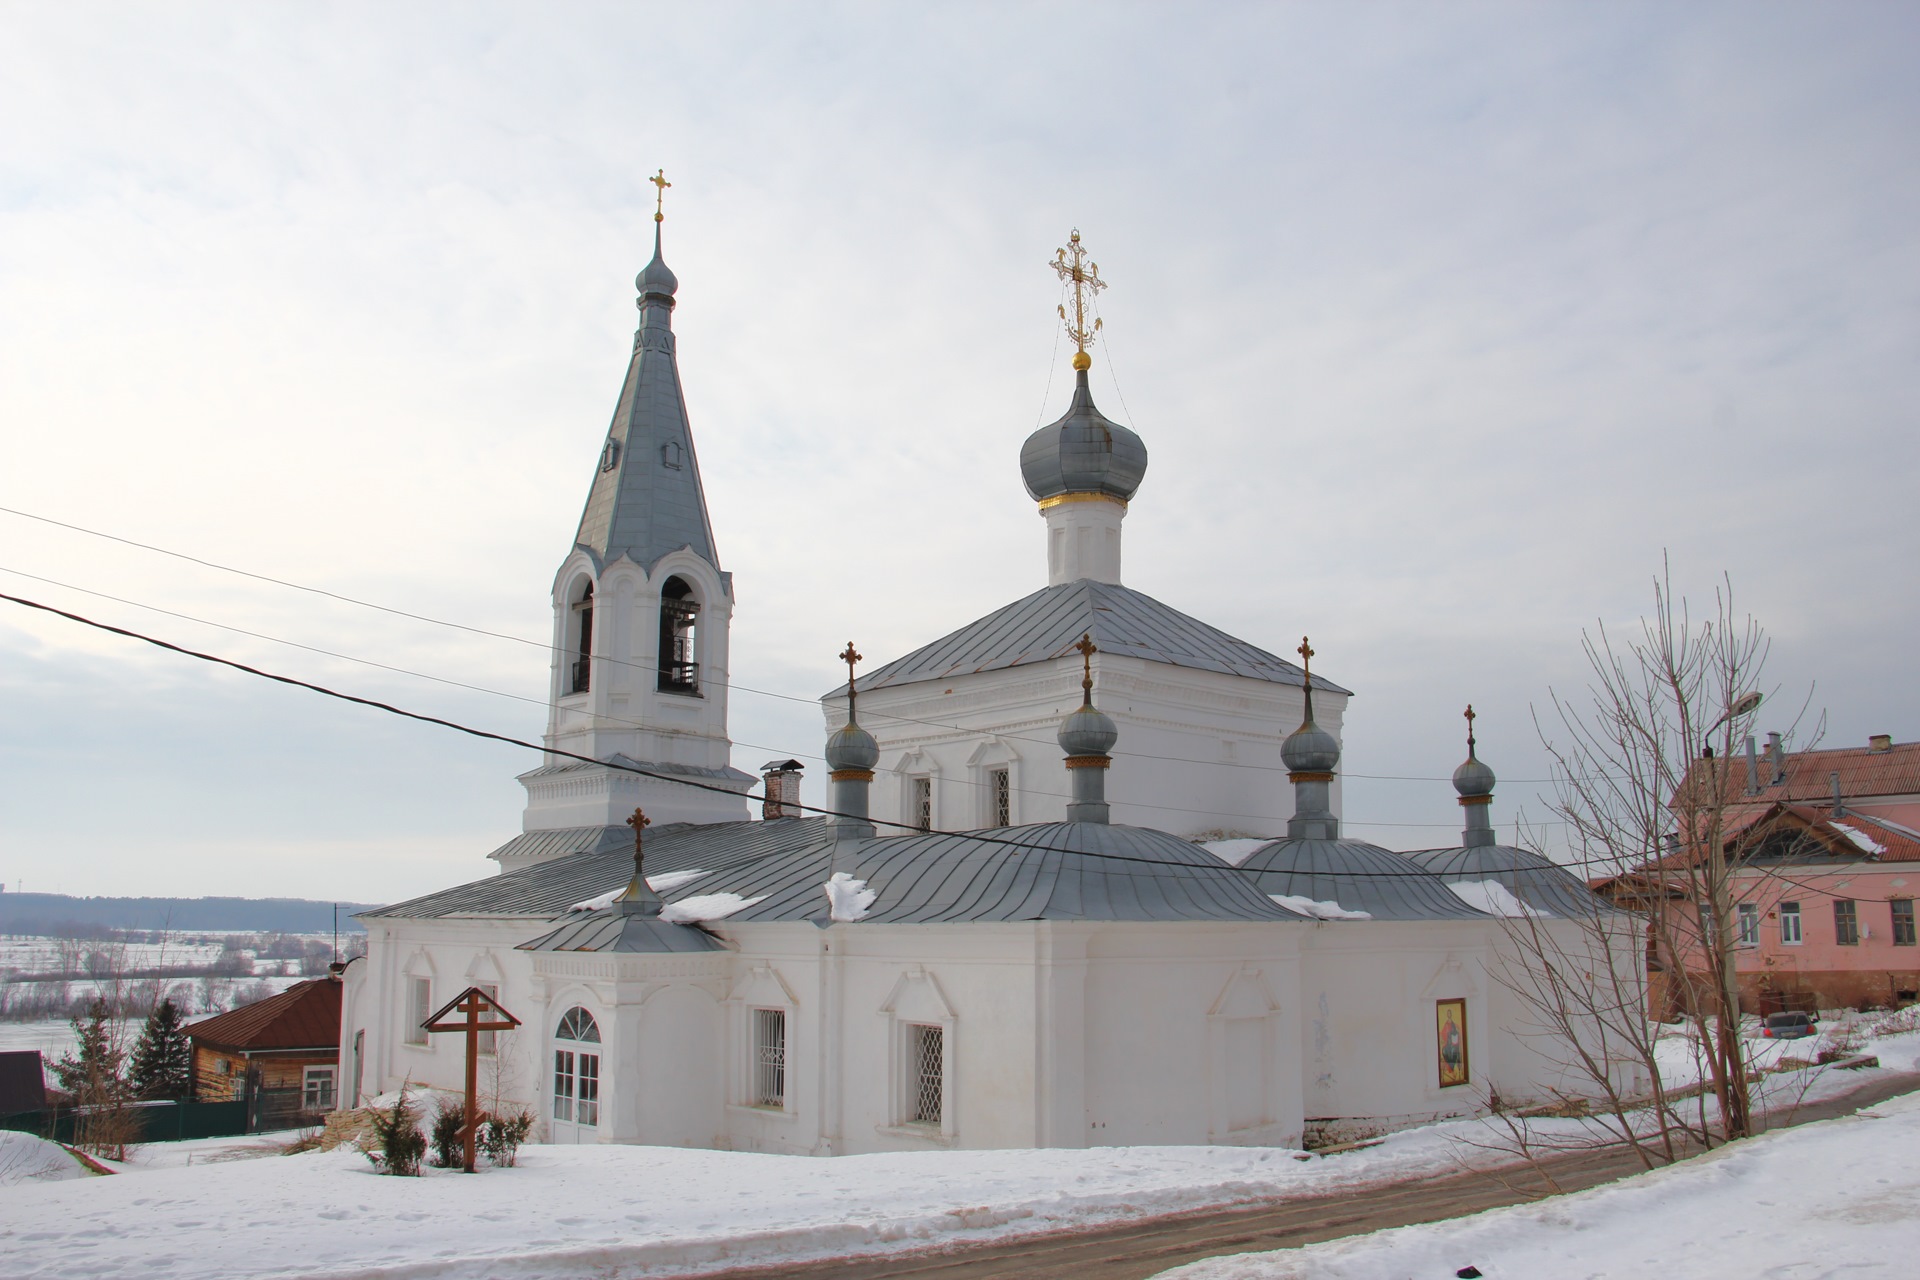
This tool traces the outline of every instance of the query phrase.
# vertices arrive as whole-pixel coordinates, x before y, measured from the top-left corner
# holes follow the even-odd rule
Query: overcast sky
[[[882,662],[1045,584],[1042,525],[1018,480],[1021,439],[1064,409],[1071,383],[1048,259],[1078,225],[1108,281],[1095,398],[1145,438],[1152,464],[1126,524],[1127,583],[1283,655],[1309,632],[1328,676],[1355,690],[1345,737],[1347,831],[1395,848],[1447,844],[1460,820],[1448,783],[1472,700],[1505,831],[1546,770],[1529,709],[1585,684],[1580,632],[1644,613],[1665,550],[1680,590],[1709,598],[1722,573],[1775,639],[1763,728],[1783,727],[1810,687],[1833,745],[1920,736],[1913,666],[1920,174],[1920,8],[1891,4],[1164,5],[4,5],[0,19],[0,505],[476,628],[543,640],[551,575],[568,551],[632,343],[634,274],[649,254],[654,171],[664,167],[681,368],[723,565],[736,576],[733,676],[742,687],[811,700],[836,683],[833,655],[849,636]],[[0,604],[0,881],[32,890],[393,899],[491,872],[483,855],[517,830],[530,754],[318,699]],[[499,732],[538,736],[548,668],[540,648],[405,620],[0,513],[0,590]],[[820,751],[818,708],[742,690],[732,702],[737,765]],[[493,691],[477,693],[168,616],[76,588]]]

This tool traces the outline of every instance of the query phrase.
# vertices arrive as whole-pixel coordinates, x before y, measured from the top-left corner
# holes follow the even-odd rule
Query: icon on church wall
[[[1466,1002],[1463,997],[1436,1001],[1436,1043],[1439,1084],[1442,1088],[1466,1084],[1469,1079],[1468,1056],[1466,1034]]]

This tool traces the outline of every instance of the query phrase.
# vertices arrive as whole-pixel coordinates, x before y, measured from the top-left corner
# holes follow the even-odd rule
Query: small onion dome
[[[663,261],[660,245],[659,229],[656,224],[656,244],[653,258],[635,278],[636,288],[642,296],[653,295],[670,299],[676,294],[678,285],[677,279]]]
[[[829,736],[825,750],[825,758],[830,770],[871,770],[879,758],[878,746],[871,734],[856,724],[850,723]]]
[[[1136,433],[1106,418],[1092,403],[1086,370],[1076,372],[1076,388],[1070,408],[1062,418],[1032,433],[1021,448],[1021,467],[1025,486],[1032,497],[1041,501],[1069,493],[1103,494],[1125,501],[1132,499],[1144,476],[1148,461],[1146,448]]]
[[[1494,790],[1496,778],[1491,768],[1479,760],[1470,745],[1469,757],[1452,774],[1452,783],[1457,792],[1463,799],[1490,795]]]
[[[1119,738],[1117,728],[1109,717],[1090,705],[1082,705],[1064,719],[1057,734],[1058,743],[1069,756],[1103,756],[1108,754]]]
[[[1320,728],[1309,718],[1282,743],[1282,757],[1291,772],[1332,772],[1339,761],[1339,745],[1331,734]]]

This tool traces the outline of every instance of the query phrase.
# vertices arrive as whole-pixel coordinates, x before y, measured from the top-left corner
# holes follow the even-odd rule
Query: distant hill
[[[184,898],[134,897],[79,897],[57,894],[0,892],[0,933],[36,934],[62,931],[64,927],[179,931],[222,930],[313,933],[328,932],[334,927],[334,903],[301,899],[218,897]],[[362,931],[352,914],[381,904],[339,903],[339,927],[342,933]]]

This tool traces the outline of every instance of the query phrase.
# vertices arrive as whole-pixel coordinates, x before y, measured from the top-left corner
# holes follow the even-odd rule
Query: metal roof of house
[[[1240,864],[1261,892],[1336,903],[1346,911],[1361,911],[1378,920],[1486,919],[1486,914],[1466,904],[1449,890],[1443,880],[1397,853],[1360,841],[1287,838],[1262,846]]]
[[[1050,586],[1003,607],[907,655],[858,677],[860,692],[1054,660],[1068,656],[1083,634],[1090,634],[1101,653],[1300,686],[1305,680],[1300,667],[1183,613],[1139,591],[1115,584],[1084,579]],[[1350,692],[1316,674],[1313,688],[1343,694]],[[844,683],[826,697],[845,696]]]
[[[335,1049],[339,1046],[343,987],[339,980],[329,977],[301,982],[272,997],[192,1024],[186,1029],[194,1044],[239,1051],[298,1049]]]
[[[1495,844],[1470,848],[1459,847],[1414,851],[1399,855],[1442,880],[1458,883],[1495,880],[1527,905],[1563,916],[1576,916],[1604,910],[1609,906],[1568,869],[1539,854],[1523,849]]]
[[[1303,918],[1276,905],[1243,874],[1187,840],[1148,829],[1087,823],[1056,823],[964,833],[930,833],[857,842],[843,852],[843,868],[878,894],[865,919],[877,923],[1055,920],[1239,920],[1298,921]],[[653,827],[646,836],[646,868],[650,879],[680,870],[706,873],[661,894],[670,902],[723,893],[758,900],[719,921],[720,926],[760,921],[824,920],[829,908],[823,887],[834,869],[834,830],[825,818]],[[631,843],[624,849],[567,856],[366,913],[368,917],[427,918],[481,916],[558,920],[573,905],[619,889],[632,875]]]
[[[1863,801],[1875,797],[1920,794],[1920,742],[1892,744],[1884,750],[1862,747],[1796,751],[1785,753],[1783,781],[1773,784],[1773,765],[1763,748],[1758,758],[1759,790],[1751,795],[1746,790],[1749,778],[1746,759],[1740,754],[1712,761],[1696,760],[1690,765],[1688,777],[1678,786],[1674,803],[1677,807],[1690,787],[1711,789],[1710,777],[1719,780],[1727,806],[1756,805],[1765,806],[1780,801],[1821,803],[1831,801],[1833,786],[1832,774],[1838,773],[1841,792],[1846,801]]]

